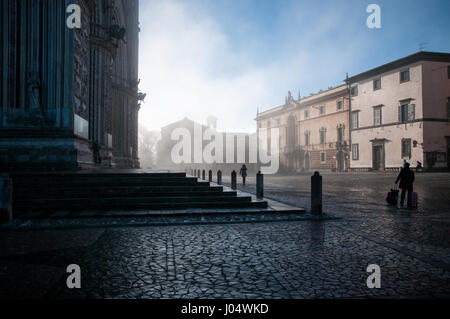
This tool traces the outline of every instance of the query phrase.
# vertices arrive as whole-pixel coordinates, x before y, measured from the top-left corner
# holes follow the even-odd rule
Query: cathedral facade
[[[55,169],[62,170],[104,168],[138,168],[138,112],[143,95],[138,92],[138,62],[139,26],[138,19],[139,9],[138,0],[6,0],[1,2],[0,40],[2,48],[0,52],[1,77],[0,88],[0,170],[29,169]],[[73,5],[79,8],[78,27],[70,27],[68,22],[71,18]]]

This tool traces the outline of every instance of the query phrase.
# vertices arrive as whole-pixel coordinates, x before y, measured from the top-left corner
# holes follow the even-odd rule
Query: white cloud
[[[163,126],[187,116],[192,119],[204,123],[208,115],[217,116],[219,129],[231,131],[254,131],[256,126],[254,119],[257,107],[262,110],[282,104],[288,88],[296,98],[298,88],[325,88],[329,85],[342,83],[330,83],[326,80],[336,78],[342,79],[345,75],[342,64],[336,63],[356,48],[346,43],[338,44],[339,51],[333,46],[320,41],[320,37],[334,28],[333,22],[329,18],[328,23],[295,38],[280,50],[279,56],[263,65],[254,65],[250,51],[242,50],[238,52],[230,48],[230,40],[216,21],[190,2],[167,1],[152,1],[141,7],[140,66],[141,90],[148,93],[146,102],[140,110],[140,122],[151,130],[157,130]],[[311,93],[302,91],[302,96]],[[331,58],[329,50],[334,50]]]

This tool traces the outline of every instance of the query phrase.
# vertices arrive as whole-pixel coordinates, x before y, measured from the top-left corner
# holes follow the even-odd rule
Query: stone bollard
[[[237,175],[236,171],[233,170],[231,174],[231,187],[234,191],[235,190],[237,189]]]
[[[205,180],[206,178],[206,174],[204,168],[202,171],[202,180]]]
[[[264,196],[264,176],[259,170],[256,176],[256,191],[257,197],[258,199],[262,199]]]
[[[12,181],[8,174],[1,174],[0,177],[0,222],[6,222],[11,221],[13,217],[12,204],[12,187],[13,189]]]
[[[322,216],[322,177],[318,171],[317,170],[311,178],[311,212],[312,214]]]
[[[208,175],[208,181],[211,182],[212,182],[212,177],[213,175],[212,170],[209,170]]]
[[[222,172],[219,170],[217,173],[217,183],[218,185],[222,185]]]

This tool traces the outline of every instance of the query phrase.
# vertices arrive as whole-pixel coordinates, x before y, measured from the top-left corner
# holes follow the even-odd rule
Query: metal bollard
[[[217,183],[218,185],[222,185],[222,172],[219,170],[217,173]]]
[[[318,171],[316,171],[312,177],[311,175],[311,213],[315,215],[322,216],[322,177]]]
[[[237,189],[237,175],[236,171],[233,170],[231,174],[231,187],[234,191],[235,190]]]
[[[211,182],[212,182],[212,174],[213,176],[212,170],[209,170],[208,175],[208,181]]]
[[[259,170],[256,176],[256,189],[257,197],[258,199],[262,199],[264,196],[264,176]]]

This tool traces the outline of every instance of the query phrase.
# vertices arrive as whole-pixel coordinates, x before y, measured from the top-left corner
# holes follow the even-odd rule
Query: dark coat
[[[243,166],[240,170],[240,174],[241,176],[246,177],[247,175],[247,170],[246,166]]]
[[[396,180],[396,182],[397,184],[400,180],[399,188],[403,189],[407,189],[412,188],[415,178],[414,172],[408,167],[409,168],[402,168]]]

